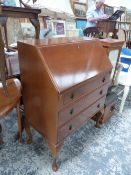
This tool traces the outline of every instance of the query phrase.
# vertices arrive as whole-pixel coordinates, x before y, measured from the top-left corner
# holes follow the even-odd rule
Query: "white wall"
[[[71,13],[72,15],[72,11],[70,5],[70,0],[36,0],[38,1],[34,4],[39,4],[46,7],[51,8],[55,8],[59,10],[66,11],[64,12]],[[106,4],[117,7],[121,6],[126,7],[126,8],[131,10],[131,0],[105,0],[105,4]],[[88,1],[88,5],[89,7],[92,6],[95,0],[78,0],[81,2],[83,1],[84,2]],[[18,6],[19,4],[19,0],[16,0],[17,4]],[[26,2],[29,0],[24,0],[22,1]],[[30,1],[31,3],[31,0]]]
[[[38,8],[42,9],[41,15],[48,15],[53,17],[60,18],[60,17],[63,18],[74,17],[74,14],[71,8],[70,1],[71,0],[37,0],[33,5],[32,0],[23,0],[24,3],[29,2],[28,4],[34,7],[34,8]],[[19,0],[16,0],[17,4],[18,7],[19,5]],[[53,13],[56,12],[58,13]]]
[[[49,8],[55,9],[59,11],[63,11],[67,13],[73,14],[70,4],[70,0],[37,0],[35,4],[38,5],[36,4],[40,4],[42,6]]]
[[[119,7],[120,6],[126,7],[126,8],[131,10],[131,0],[105,0],[105,4],[107,4],[113,6]]]

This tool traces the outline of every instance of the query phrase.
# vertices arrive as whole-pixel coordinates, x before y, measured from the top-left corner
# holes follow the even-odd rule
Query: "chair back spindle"
[[[2,83],[4,90],[7,96],[7,93],[8,95],[6,84],[6,63],[4,49],[4,44],[1,31],[1,26],[0,29],[0,80]]]

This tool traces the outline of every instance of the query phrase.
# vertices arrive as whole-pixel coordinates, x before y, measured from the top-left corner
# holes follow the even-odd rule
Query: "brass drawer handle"
[[[71,99],[74,99],[74,95],[73,92],[70,96]]]
[[[73,127],[71,126],[73,125],[69,125],[69,130],[71,131]]]
[[[105,80],[105,77],[103,77],[102,81],[104,84]]]
[[[100,92],[100,95],[104,94],[103,93],[102,89]]]
[[[74,109],[71,109],[70,112],[71,116],[74,112]]]
[[[98,103],[97,108],[100,108],[100,104],[99,105]]]

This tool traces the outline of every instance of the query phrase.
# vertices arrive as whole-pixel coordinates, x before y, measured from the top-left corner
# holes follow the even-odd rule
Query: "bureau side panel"
[[[56,143],[57,137],[56,133],[57,121],[58,98],[58,93],[52,81],[46,68],[46,66],[40,56],[36,47],[22,43],[18,43],[18,44],[20,63],[21,78],[22,84],[23,99],[25,110],[25,114],[30,124],[39,132],[43,135],[47,137],[48,141],[54,144]]]

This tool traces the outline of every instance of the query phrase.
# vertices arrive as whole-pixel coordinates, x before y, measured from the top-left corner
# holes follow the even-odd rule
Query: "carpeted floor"
[[[51,167],[51,163],[52,159],[51,153],[48,148],[47,142],[42,138],[42,136],[32,129],[33,137],[33,144],[29,145],[25,144],[25,132],[24,137],[23,144],[19,144],[18,141],[14,143],[14,135],[17,131],[17,125],[15,116],[15,112],[12,112],[9,117],[7,117],[1,120],[3,127],[3,135],[5,143],[2,145],[0,145],[0,175],[59,175],[131,175],[131,100],[130,95],[127,99],[123,114],[121,116],[118,112],[118,110],[115,111],[115,115],[106,123],[100,129],[94,128],[94,122],[90,121],[65,140],[64,145],[59,155],[58,163],[60,167],[56,173],[52,171]]]

